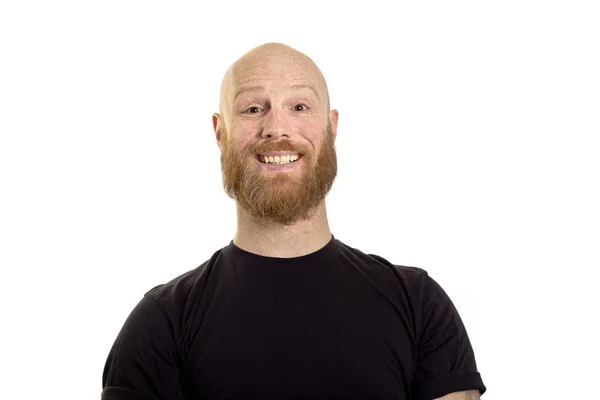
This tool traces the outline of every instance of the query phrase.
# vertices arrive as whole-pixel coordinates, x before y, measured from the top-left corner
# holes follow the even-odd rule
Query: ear
[[[223,125],[222,117],[217,113],[213,113],[212,118],[213,128],[219,148],[221,148],[221,135],[223,128],[222,123]]]
[[[334,140],[334,142],[337,136],[337,128],[338,124],[339,114],[337,110],[330,110],[329,113],[329,121],[331,130]]]

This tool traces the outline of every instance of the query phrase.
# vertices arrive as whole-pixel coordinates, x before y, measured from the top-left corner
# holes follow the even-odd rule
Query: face
[[[336,154],[334,144],[337,125],[337,111],[328,111],[327,94],[319,84],[315,71],[292,56],[281,55],[264,58],[240,65],[240,69],[232,71],[230,95],[227,99],[224,114],[213,118],[221,151],[221,162],[224,190],[250,215],[286,225],[310,218],[331,188],[337,172]],[[277,164],[277,158],[267,159],[263,156],[280,156],[280,162],[289,162],[281,165]],[[292,163],[284,155],[291,156]]]

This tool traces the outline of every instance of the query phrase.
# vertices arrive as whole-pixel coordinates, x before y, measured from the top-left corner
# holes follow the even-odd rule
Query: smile
[[[261,163],[270,164],[276,164],[283,165],[297,161],[302,155],[297,154],[277,155],[273,156],[261,155],[257,155],[258,159]]]
[[[292,154],[272,155],[268,154],[266,155],[258,154],[255,158],[258,163],[259,163],[263,170],[272,171],[282,171],[290,169],[294,169],[302,160],[302,154]]]

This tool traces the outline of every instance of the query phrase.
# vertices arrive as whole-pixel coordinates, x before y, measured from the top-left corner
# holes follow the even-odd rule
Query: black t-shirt
[[[429,400],[457,391],[476,389],[483,393],[486,389],[478,372],[472,347],[460,316],[446,293],[423,269],[394,265],[377,255],[368,255],[346,245],[333,236],[329,244],[314,253],[294,258],[271,258],[250,253],[230,243],[197,268],[149,291],[130,314],[110,351],[103,374],[102,400],[291,399],[384,399]]]

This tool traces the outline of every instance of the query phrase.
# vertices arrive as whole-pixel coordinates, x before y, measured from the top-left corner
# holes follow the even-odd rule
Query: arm
[[[111,349],[106,362],[102,380],[103,391],[101,395],[101,400],[184,400],[184,395],[181,387],[176,342],[173,333],[173,327],[169,319],[154,299],[145,296],[134,309],[128,317]]]
[[[434,399],[455,400],[466,399],[464,400],[478,399],[486,390],[476,366],[474,354],[466,329],[453,303],[439,284],[426,274],[422,283],[421,305],[420,316],[417,325],[417,362],[412,384],[413,390],[413,400],[429,400]]]
[[[451,393],[442,397],[433,400],[479,400],[480,398],[480,394],[479,390],[470,390],[468,391],[464,391]]]

